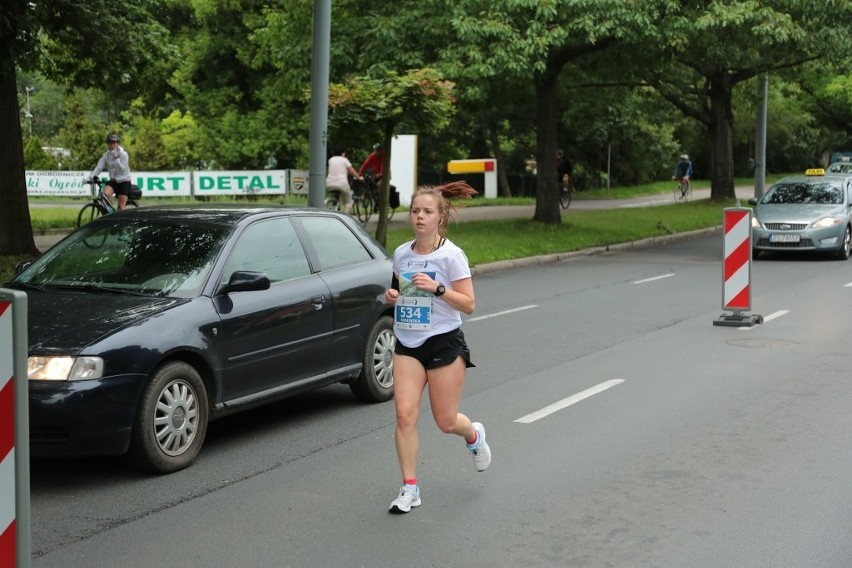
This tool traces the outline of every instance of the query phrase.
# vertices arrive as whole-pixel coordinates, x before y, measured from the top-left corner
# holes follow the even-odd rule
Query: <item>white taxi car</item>
[[[758,258],[761,253],[767,251],[810,251],[822,253],[830,253],[843,260],[848,258],[852,249],[852,174],[844,175],[836,173],[826,175],[825,169],[808,169],[804,175],[785,177],[774,184],[760,200],[750,199],[749,203],[755,207],[752,223],[752,247],[753,258]]]

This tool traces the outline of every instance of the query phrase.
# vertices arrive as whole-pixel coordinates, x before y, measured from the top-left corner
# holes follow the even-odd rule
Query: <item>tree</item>
[[[621,55],[626,59],[632,54],[633,69],[644,70],[646,78],[662,96],[686,115],[696,120],[707,130],[711,143],[711,197],[719,200],[734,197],[734,171],[732,150],[733,112],[733,91],[736,86],[760,74],[797,67],[807,62],[818,61],[825,67],[852,49],[852,3],[844,0],[822,2],[818,7],[808,0],[691,0],[670,5],[661,17],[658,29],[660,41],[629,45]]]
[[[192,8],[192,19],[184,23],[179,32],[182,57],[171,81],[182,99],[182,109],[191,114],[199,134],[198,145],[208,167],[260,169],[272,162],[295,165],[307,161],[308,151],[307,134],[309,121],[309,107],[303,99],[304,85],[310,84],[311,3],[295,0],[236,0],[225,2],[214,0],[182,0]]]
[[[77,94],[72,94],[67,101],[68,116],[65,125],[60,131],[57,137],[58,143],[69,151],[69,155],[63,163],[64,169],[75,170],[89,170],[96,164],[98,159],[104,152],[104,136],[109,131],[121,132],[119,128],[113,128],[105,129],[93,120],[85,110],[85,106],[81,97]]]
[[[794,77],[804,93],[803,102],[813,115],[816,122],[820,125],[825,143],[822,150],[831,151],[847,151],[852,149],[852,73],[847,72],[852,66],[852,55],[838,66],[840,74],[827,74],[822,66],[815,63],[804,66]]]
[[[34,256],[38,254],[38,250],[33,239],[24,174],[24,162],[15,63],[15,43],[28,8],[28,3],[24,0],[11,0],[0,14],[0,124],[6,134],[0,138],[0,255],[25,255]]]
[[[54,0],[47,2],[32,3],[25,0],[6,0],[0,15],[0,128],[5,134],[0,142],[0,255],[38,255],[32,234],[24,173],[22,139],[16,73],[16,67],[41,70],[47,77],[61,79],[71,86],[98,86],[116,93],[132,91],[144,83],[146,62],[153,59],[167,59],[169,45],[167,32],[151,15],[160,4],[155,0],[142,0],[122,5],[120,11],[108,0]],[[111,70],[109,82],[103,82],[99,69]],[[122,33],[104,33],[104,30],[120,30]],[[119,61],[121,69],[112,69]]]
[[[403,75],[388,72],[378,77],[354,77],[341,84],[331,84],[329,88],[329,114],[330,130],[356,130],[379,127],[382,133],[384,152],[383,174],[380,195],[380,215],[375,237],[381,243],[386,245],[390,178],[391,140],[397,129],[404,128],[417,132],[439,130],[445,126],[454,110],[454,83],[445,80],[435,69],[413,69]]]
[[[493,0],[486,2],[465,2],[452,5],[452,24],[459,40],[442,51],[444,60],[454,71],[446,73],[463,84],[462,77],[481,85],[491,84],[494,88],[486,93],[488,98],[499,98],[501,86],[507,81],[525,81],[534,86],[536,146],[536,157],[538,165],[538,189],[533,220],[546,223],[561,223],[555,156],[557,139],[559,81],[564,67],[569,63],[610,47],[623,38],[651,29],[654,1],[627,3],[614,0],[582,0],[529,2],[525,0]]]
[[[56,159],[52,156],[45,152],[41,145],[41,142],[37,136],[32,136],[27,138],[24,148],[24,156],[25,166],[27,170],[56,170],[58,166]]]

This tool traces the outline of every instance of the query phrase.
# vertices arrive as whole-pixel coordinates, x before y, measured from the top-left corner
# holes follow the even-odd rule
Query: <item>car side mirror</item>
[[[757,205],[757,199],[753,197],[747,200],[748,204],[755,206]]]
[[[243,271],[235,271],[231,276],[227,284],[219,290],[221,294],[227,294],[233,292],[255,291],[266,290],[270,288],[271,284],[267,275],[263,272]]]

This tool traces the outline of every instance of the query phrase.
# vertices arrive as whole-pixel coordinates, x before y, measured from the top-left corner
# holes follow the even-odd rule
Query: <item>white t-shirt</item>
[[[348,168],[352,167],[351,163],[346,157],[338,155],[339,156],[332,156],[328,162],[328,174],[326,180],[326,187],[349,187],[348,176]]]
[[[425,255],[415,253],[412,249],[413,240],[396,247],[393,258],[393,271],[398,277],[400,285],[400,294],[396,302],[394,331],[397,338],[406,347],[413,348],[422,345],[429,337],[454,330],[460,327],[462,322],[461,313],[452,307],[441,297],[437,297],[430,292],[418,289],[410,282],[414,273],[425,273],[448,289],[452,289],[452,282],[471,277],[468,260],[464,251],[449,240],[445,240],[443,245],[435,251]]]

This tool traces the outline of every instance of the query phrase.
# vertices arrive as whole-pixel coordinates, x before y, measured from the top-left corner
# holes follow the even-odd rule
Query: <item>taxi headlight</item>
[[[837,216],[833,216],[829,217],[824,217],[814,222],[812,226],[815,228],[823,228],[838,225],[844,222],[843,217]]]
[[[96,379],[103,376],[104,361],[99,357],[70,357],[36,356],[28,358],[27,366],[29,380],[55,381],[70,381]]]

